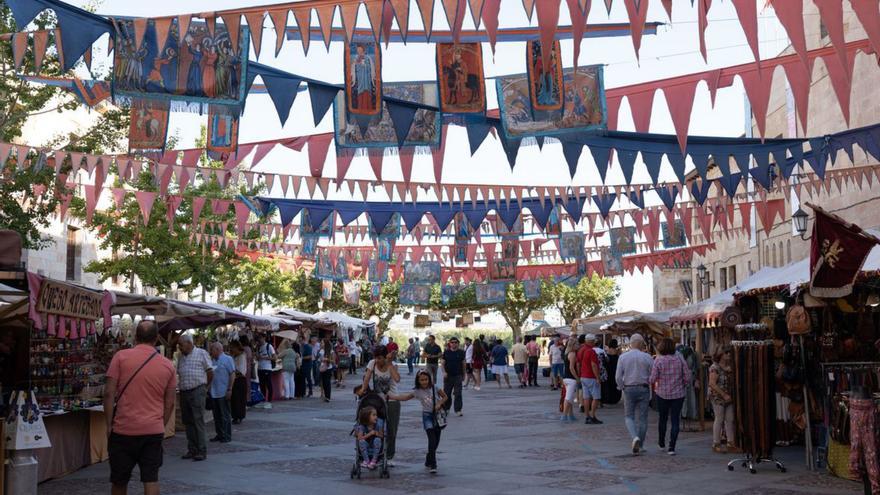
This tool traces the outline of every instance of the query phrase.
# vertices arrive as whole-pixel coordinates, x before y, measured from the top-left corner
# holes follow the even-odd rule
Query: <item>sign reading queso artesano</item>
[[[98,320],[102,318],[102,294],[71,285],[44,279],[41,284],[36,307],[37,312],[89,320]]]

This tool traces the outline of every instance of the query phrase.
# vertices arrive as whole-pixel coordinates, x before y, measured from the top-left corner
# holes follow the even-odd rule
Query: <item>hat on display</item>
[[[595,334],[589,333],[585,335],[585,340],[588,341],[597,341],[597,338]]]

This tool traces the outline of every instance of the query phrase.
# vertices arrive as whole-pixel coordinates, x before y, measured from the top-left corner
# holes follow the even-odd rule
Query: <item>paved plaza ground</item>
[[[427,439],[421,427],[419,406],[414,400],[403,405],[396,463],[389,480],[379,479],[378,472],[366,472],[361,480],[348,479],[355,448],[350,435],[355,405],[350,388],[356,379],[350,378],[345,389],[334,389],[333,401],[329,405],[315,398],[274,404],[273,410],[250,409],[246,421],[234,427],[232,443],[224,444],[209,443],[208,459],[202,463],[179,459],[187,447],[183,433],[166,441],[165,462],[161,472],[162,494],[227,495],[262,495],[280,493],[353,494],[408,493],[450,494],[551,493],[751,494],[782,495],[860,493],[860,485],[823,474],[806,471],[802,447],[778,448],[776,454],[787,463],[788,473],[780,473],[769,465],[761,465],[755,476],[738,467],[734,473],[725,468],[731,456],[711,453],[711,432],[682,432],[676,458],[660,452],[656,445],[656,414],[652,411],[647,454],[637,457],[628,454],[629,440],[623,424],[622,403],[599,411],[605,425],[561,424],[556,411],[559,395],[545,388],[499,390],[493,382],[480,391],[466,390],[464,417],[450,417],[449,426],[444,430],[439,451],[439,474],[430,476],[423,467]],[[40,495],[82,495],[109,492],[107,462],[40,485]],[[132,482],[130,493],[143,493],[139,484]],[[412,379],[403,372],[404,387],[409,387]]]

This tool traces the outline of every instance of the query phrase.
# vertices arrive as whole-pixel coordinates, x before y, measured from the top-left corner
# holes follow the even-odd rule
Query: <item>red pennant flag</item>
[[[647,90],[627,95],[627,98],[630,105],[632,116],[635,126],[636,132],[647,133],[649,128],[655,92],[655,89],[652,87]]]
[[[282,8],[275,10],[270,10],[269,15],[275,28],[276,38],[275,56],[277,57],[280,52],[285,36],[288,14],[288,8]],[[308,40],[308,28],[304,39]],[[307,45],[307,41],[303,43]]]
[[[760,63],[760,58],[758,38],[757,7],[755,0],[731,0],[734,6],[741,25],[756,62]],[[760,65],[758,65],[759,70],[760,72]]]
[[[708,12],[711,7],[712,0],[697,0],[698,18],[698,27],[700,51],[705,61],[707,61],[707,53],[705,41],[705,32],[708,26]]]
[[[778,19],[783,26],[794,49],[800,58],[805,68],[810,66],[807,55],[807,48],[804,29],[803,0],[770,0]],[[855,11],[855,2],[853,2],[854,9]],[[874,2],[875,6],[876,11],[876,2]]]
[[[259,59],[263,30],[264,12],[251,12],[243,14],[244,16],[249,28],[251,38],[251,42],[255,53],[255,59]]]
[[[876,244],[880,244],[880,239],[866,232],[859,227],[846,221],[815,206],[807,203],[816,213],[811,243],[810,262],[810,294],[816,297],[831,298],[845,297],[852,293],[853,285],[868,255]]]
[[[320,135],[311,136],[309,140],[309,148],[308,153],[310,170],[312,177],[321,177],[324,167],[330,144],[333,138],[332,134],[318,134]]]
[[[495,46],[497,38],[497,34],[499,25],[499,17],[501,0],[485,0],[481,16],[493,54],[495,53]],[[433,0],[417,0],[421,8],[422,3],[426,3],[433,6]]]
[[[739,74],[750,102],[752,113],[755,119],[761,138],[765,137],[766,122],[772,79],[772,72],[768,71],[763,77],[761,72],[745,70]]]
[[[649,0],[624,0],[625,5],[630,23],[630,32],[637,59],[639,58],[639,54],[643,29],[647,18]]]
[[[685,154],[689,124],[696,86],[696,82],[691,81],[675,85],[664,87],[664,93],[682,153]]]

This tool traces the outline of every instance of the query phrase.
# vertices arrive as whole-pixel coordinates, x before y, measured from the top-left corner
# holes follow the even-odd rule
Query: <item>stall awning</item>
[[[375,323],[371,321],[358,318],[352,317],[343,313],[333,312],[319,312],[314,316],[322,317],[331,321],[341,328],[355,330],[367,330],[375,327]]]
[[[178,330],[203,327],[209,325],[217,325],[241,322],[246,323],[256,330],[267,331],[294,328],[301,325],[300,321],[287,318],[264,315],[256,315],[231,308],[215,303],[188,301],[175,301],[178,303],[190,307],[217,312],[220,316],[206,316],[198,315],[170,320],[159,325],[161,330]]]
[[[152,316],[160,325],[174,319],[195,317],[210,318],[223,318],[224,312],[220,310],[209,308],[198,307],[186,304],[173,299],[114,291],[115,305],[110,309],[113,315]]]
[[[675,310],[671,311],[670,321],[679,324],[700,322],[710,326],[717,323],[725,309],[734,303],[733,293],[739,288],[735,287],[714,295],[702,301],[696,303],[681,307]]]
[[[602,315],[583,319],[575,320],[572,324],[573,333],[578,335],[591,333],[598,334],[604,326],[618,318],[633,316],[638,315],[643,313],[636,311],[628,311],[619,313],[607,315]]]
[[[635,333],[640,333],[644,335],[667,336],[670,330],[670,324],[671,311],[647,313],[617,318],[603,327],[602,332],[612,334],[622,334],[631,335]]]
[[[290,318],[302,322],[302,325],[308,328],[331,330],[335,329],[335,323],[328,318],[304,312],[291,308],[286,308],[275,312],[277,313],[273,315],[284,318]]]

